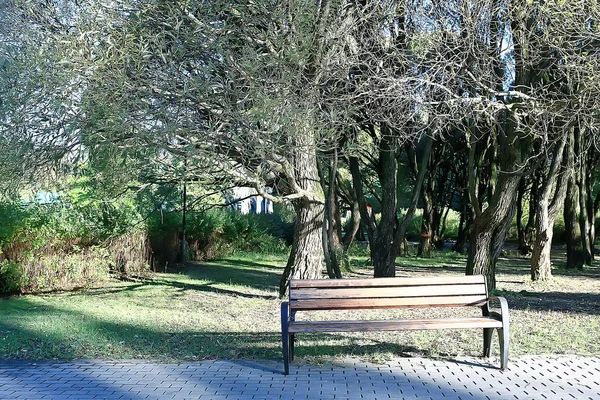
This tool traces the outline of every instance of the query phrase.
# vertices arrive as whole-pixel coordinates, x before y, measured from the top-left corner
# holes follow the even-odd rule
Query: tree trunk
[[[565,200],[563,213],[565,225],[565,239],[567,247],[567,258],[566,269],[583,268],[584,255],[581,246],[581,237],[578,222],[578,187],[576,183],[575,176],[571,176],[568,185],[567,194]]]
[[[532,176],[532,180],[529,198],[528,219],[524,232],[524,245],[521,251],[521,254],[524,255],[531,253],[534,238],[535,228],[535,216],[537,212],[537,208],[539,203],[539,189],[541,177],[540,178],[540,173],[536,171]]]
[[[519,184],[517,199],[517,203],[516,222],[518,237],[518,249],[520,253],[524,255],[528,253],[528,247],[526,243],[525,236],[525,228],[523,225],[523,198],[525,193],[526,187],[526,182],[525,177],[522,177]]]
[[[582,249],[584,257],[584,263],[589,266],[591,266],[593,258],[592,252],[593,250],[593,245],[590,241],[590,232],[591,232],[589,224],[590,219],[588,215],[588,189],[587,176],[585,162],[585,150],[584,137],[579,128],[576,128],[575,133],[575,145],[579,156],[578,163],[579,165],[577,177],[577,183],[579,191],[579,222],[582,241]]]
[[[438,238],[440,244],[435,243],[439,248],[443,248],[444,247],[445,239],[445,235],[447,227],[447,219],[449,212],[451,208],[449,205],[448,207],[446,207],[441,220],[441,225],[439,229]]]
[[[461,201],[462,207],[456,243],[453,247],[453,251],[457,252],[462,254],[471,230],[473,219],[472,210],[468,203],[469,196],[467,188],[465,189]]]
[[[325,262],[328,275],[330,279],[339,279],[342,277],[340,267],[340,245],[339,224],[337,221],[339,218],[339,210],[335,195],[337,190],[336,186],[337,164],[337,151],[335,151],[334,159],[330,161],[329,174],[329,183],[324,210],[325,214],[322,236]],[[324,172],[319,162],[319,171],[321,186],[325,192],[326,186],[324,176]]]
[[[573,163],[573,141],[571,135],[566,135],[558,145],[553,155],[552,163],[540,192],[539,201],[535,218],[535,234],[532,252],[531,265],[531,279],[535,281],[543,281],[548,280],[552,277],[551,250],[554,222],[560,208],[564,203],[567,188],[570,177],[571,167]],[[550,194],[554,188],[554,195],[550,203]],[[563,158],[565,146],[567,146],[566,156]]]
[[[287,289],[287,283],[289,279],[316,279],[321,278],[322,267],[324,256],[322,233],[324,218],[324,194],[319,179],[316,154],[314,148],[314,138],[310,131],[297,135],[297,147],[295,151],[293,162],[293,171],[290,171],[288,179],[298,186],[296,189],[312,194],[314,199],[311,200],[305,196],[296,199],[293,203],[296,214],[296,220],[294,230],[294,238],[289,258],[285,269],[280,281],[279,295],[283,298]]]
[[[437,168],[432,156],[429,164],[427,181],[422,192],[422,202],[423,209],[420,242],[418,252],[418,257],[431,257],[432,243],[434,235],[433,227],[434,223],[434,207],[435,177]]]
[[[401,220],[399,222],[397,214],[397,162],[394,145],[392,138],[384,135],[380,140],[379,151],[378,173],[381,186],[381,215],[379,223],[369,214],[363,190],[359,161],[356,157],[350,157],[350,168],[353,184],[361,215],[361,221],[366,226],[369,237],[370,254],[374,267],[374,277],[395,277],[395,260],[409,224],[414,214],[424,179],[432,147],[432,138],[425,137],[425,147],[411,199],[411,205]]]
[[[395,149],[391,139],[385,136],[381,139],[379,158],[379,177],[381,185],[381,217],[379,225],[370,239],[371,249],[371,256],[374,266],[374,277],[391,277],[395,276],[395,260],[397,253],[396,247],[394,241],[394,235],[396,227],[397,183],[397,163]]]
[[[280,283],[280,289],[279,293],[282,298],[285,294],[287,289],[287,283],[289,279],[318,279],[322,277],[322,267],[324,256],[322,240],[322,232],[324,208],[323,204],[310,203],[306,201],[298,201],[294,206],[296,213],[296,219],[294,231],[294,239],[286,267]]]
[[[350,221],[348,222],[346,230],[343,237],[342,242],[345,248],[349,248],[357,234],[360,228],[361,219],[360,214],[358,203],[357,201],[354,201],[352,205]]]
[[[475,216],[472,231],[466,269],[466,275],[480,274],[485,275],[489,290],[496,288],[495,268],[498,246],[502,247],[507,229],[503,229],[506,223],[510,223],[516,210],[514,206],[520,177],[514,173],[509,173],[520,163],[520,149],[512,143],[516,139],[512,123],[507,121],[505,129],[499,133],[491,133],[497,135],[498,148],[502,150],[502,156],[497,157],[499,173],[495,178],[494,188],[488,196],[488,206],[483,212],[475,189],[476,181],[473,173],[469,173],[469,190]],[[474,169],[474,158],[475,144],[471,143],[469,158],[469,168]],[[493,153],[490,157],[496,157]],[[493,170],[491,176],[495,176]]]
[[[543,281],[551,279],[551,261],[550,257],[553,232],[553,219],[549,216],[548,209],[549,206],[547,198],[542,197],[537,206],[536,222],[534,240],[532,249],[531,264],[531,279],[535,281],[539,280]]]
[[[494,260],[497,260],[502,254],[507,234],[511,226],[516,213],[517,208],[515,203],[513,203],[503,223],[496,230],[492,239],[492,245],[493,253]]]
[[[538,231],[535,238],[531,259],[532,268],[531,273],[531,279],[535,281],[545,281],[550,279],[552,275],[551,272],[551,258],[550,260],[553,231],[551,226],[547,225],[542,228],[543,224],[548,224],[547,219],[541,223],[539,228],[543,231]]]
[[[485,276],[488,284],[488,290],[494,289],[496,285],[495,276],[495,267],[496,261],[492,253],[492,247],[493,231],[485,227],[478,227],[476,219],[471,235],[468,255],[466,275],[471,275],[480,274]]]
[[[433,235],[433,207],[432,202],[433,188],[433,184],[431,181],[431,173],[422,197],[423,204],[423,208],[420,243],[417,256],[422,257],[430,257],[431,255]]]
[[[587,201],[588,231],[588,240],[590,252],[590,261],[593,262],[595,258],[595,218],[597,209],[595,207],[595,200],[593,194],[593,190],[595,182],[595,170],[596,160],[594,148],[589,148],[587,156],[587,161],[585,164],[587,191]]]
[[[583,251],[584,255],[584,261],[586,265],[591,266],[592,264],[592,245],[590,242],[590,228],[587,205],[587,186],[585,183],[585,179],[584,177],[579,180],[578,184],[579,188],[579,203],[580,209],[579,220],[582,242]]]

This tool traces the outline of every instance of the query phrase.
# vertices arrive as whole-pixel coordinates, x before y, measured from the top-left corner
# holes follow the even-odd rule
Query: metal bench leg
[[[293,334],[288,335],[290,336],[290,361],[292,361],[294,360],[294,356],[295,338],[295,334],[291,333]]]
[[[282,345],[283,349],[284,367],[284,373],[285,375],[289,375],[289,365],[290,353],[289,340],[289,336],[286,331],[285,333],[282,333]]]
[[[282,339],[282,344],[284,367],[284,374],[289,376],[290,347],[289,341],[288,324],[289,321],[288,316],[289,307],[287,302],[283,302],[281,305],[281,317]]]
[[[509,331],[507,327],[505,328],[499,328],[498,333],[500,345],[500,350],[501,368],[502,370],[506,369],[508,361],[509,347]]]
[[[483,329],[484,337],[483,357],[490,357],[491,353],[491,345],[494,328],[485,328]]]

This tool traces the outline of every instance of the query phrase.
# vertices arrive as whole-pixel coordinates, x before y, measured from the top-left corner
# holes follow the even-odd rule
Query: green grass
[[[76,292],[22,296],[0,300],[0,358],[50,359],[54,358],[155,359],[164,361],[195,360],[207,358],[256,358],[279,359],[281,355],[280,344],[279,301],[276,296],[280,274],[286,262],[283,257],[238,256],[208,263],[190,264],[184,268],[155,275],[152,280],[141,282],[111,282],[107,285]],[[554,281],[543,284],[533,284],[528,281],[528,259],[512,257],[500,259],[498,279],[499,293],[507,297],[511,308],[511,355],[571,353],[600,356],[600,272],[596,267],[579,273],[556,269]],[[321,362],[340,357],[357,357],[371,361],[384,361],[400,356],[451,357],[480,355],[482,334],[478,329],[477,330],[434,331],[321,334],[300,335],[296,354],[299,361]],[[443,252],[430,259],[398,258],[398,276],[464,274],[465,257]],[[298,314],[299,318],[379,318],[464,315],[469,310],[430,309],[423,310],[317,313],[312,316]],[[355,254],[352,277],[370,275],[370,269],[359,267],[365,257]]]

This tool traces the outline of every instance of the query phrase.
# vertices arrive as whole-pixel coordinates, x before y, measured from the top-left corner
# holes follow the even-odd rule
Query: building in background
[[[236,188],[232,189],[230,193],[226,195],[226,201],[229,203],[233,203],[230,207],[244,214],[273,214],[273,202],[260,196],[254,188],[240,187]],[[269,188],[266,192],[270,193]]]

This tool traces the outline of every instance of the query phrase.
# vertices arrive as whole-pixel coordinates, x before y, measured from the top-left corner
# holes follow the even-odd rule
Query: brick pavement
[[[167,364],[142,361],[114,361],[88,360],[69,362],[0,361],[0,400],[25,399],[131,399],[212,399],[440,399],[600,399],[600,359],[575,356],[561,357],[528,357],[511,360],[507,371],[501,371],[487,360],[467,359],[456,361],[444,361],[416,358],[403,358],[385,365],[378,365],[350,360],[341,361],[331,365],[291,365],[291,375],[283,376],[281,362],[256,360],[209,361],[175,364]]]

